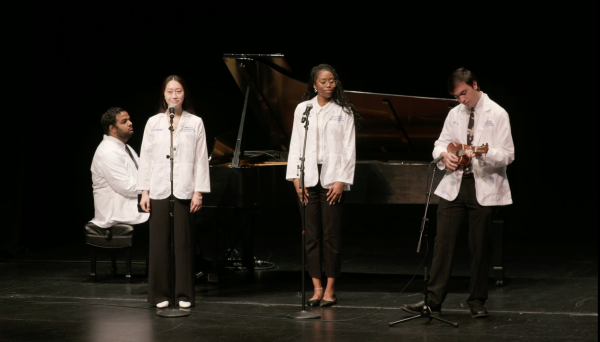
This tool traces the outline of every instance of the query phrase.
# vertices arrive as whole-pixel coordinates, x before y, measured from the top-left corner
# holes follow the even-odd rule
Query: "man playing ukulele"
[[[461,67],[451,74],[448,81],[449,92],[461,103],[449,112],[439,139],[434,143],[433,158],[444,157],[436,166],[447,172],[434,193],[440,197],[437,215],[437,232],[431,270],[431,275],[427,286],[428,296],[428,305],[434,315],[441,313],[441,306],[447,295],[455,248],[461,227],[468,221],[468,239],[471,257],[471,269],[470,294],[467,300],[472,316],[476,318],[488,317],[489,313],[484,305],[488,297],[488,281],[493,207],[507,205],[512,203],[511,193],[506,175],[506,168],[514,159],[514,148],[508,115],[506,111],[480,90],[476,77],[472,72]],[[486,154],[479,154],[469,149],[463,152],[471,160],[466,166],[458,162],[460,158],[454,153],[449,153],[451,147],[458,145],[480,146],[487,143],[489,147]],[[404,311],[420,314],[425,302],[401,306]]]

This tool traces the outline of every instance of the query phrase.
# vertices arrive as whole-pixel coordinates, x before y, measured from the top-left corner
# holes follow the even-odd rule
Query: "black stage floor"
[[[132,284],[127,284],[123,276],[124,265],[120,257],[119,276],[109,276],[109,263],[101,262],[98,266],[99,279],[95,284],[87,279],[89,273],[88,250],[80,242],[48,247],[30,247],[28,253],[19,253],[20,260],[4,259],[0,262],[0,341],[400,341],[598,341],[598,265],[596,241],[546,237],[507,230],[505,254],[506,279],[504,287],[497,287],[490,277],[490,296],[487,306],[492,316],[487,319],[474,319],[470,317],[466,303],[468,288],[468,252],[464,244],[458,253],[450,293],[442,309],[443,318],[459,323],[458,329],[440,322],[420,319],[389,327],[387,323],[411,316],[399,309],[402,304],[421,300],[422,268],[413,279],[424,256],[415,254],[418,233],[418,219],[405,221],[410,228],[376,227],[356,218],[344,233],[343,274],[337,286],[338,306],[312,310],[322,316],[321,320],[303,321],[288,319],[286,315],[301,310],[300,238],[296,227],[283,227],[276,216],[260,222],[256,232],[255,257],[275,264],[273,269],[255,271],[253,276],[246,271],[230,271],[228,281],[221,283],[210,283],[202,279],[196,285],[196,305],[187,318],[157,318],[155,309],[145,302],[147,283],[144,273],[144,246],[135,246]]]

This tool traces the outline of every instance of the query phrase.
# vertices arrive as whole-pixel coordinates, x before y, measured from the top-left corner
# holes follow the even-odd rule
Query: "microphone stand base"
[[[156,316],[166,318],[171,318],[186,317],[190,315],[191,314],[191,310],[190,309],[172,308],[164,308],[166,309],[161,309],[157,310],[156,315]]]
[[[422,310],[421,314],[406,318],[394,322],[390,322],[389,325],[391,327],[397,324],[409,321],[414,319],[423,318],[428,319],[428,324],[433,319],[446,323],[455,327],[458,328],[459,324],[457,323],[451,322],[438,317],[434,316],[431,315],[431,310],[429,308]]]
[[[293,319],[317,319],[321,318],[321,316],[312,312],[303,310],[302,311],[293,313],[287,315],[288,318]]]

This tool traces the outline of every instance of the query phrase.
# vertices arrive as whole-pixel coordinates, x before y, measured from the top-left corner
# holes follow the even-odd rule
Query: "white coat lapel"
[[[317,134],[318,116],[316,113],[316,108],[318,108],[317,96],[316,96],[311,99],[312,101],[312,106],[313,106],[310,112],[309,113],[309,136],[312,136],[311,139],[314,139],[314,143],[316,144]]]
[[[319,106],[317,96],[316,96],[312,98],[312,106],[313,106],[309,114],[309,119],[315,121],[313,120],[318,120],[317,108],[321,107]]]
[[[332,119],[333,116],[339,113],[336,112],[338,111],[333,110],[333,104],[329,103],[327,105],[328,107],[324,109],[325,113],[322,114],[326,116],[324,125],[323,130],[325,132],[327,126]]]
[[[189,121],[190,114],[186,112],[185,111],[182,115],[178,124],[177,130],[175,134],[175,136],[176,138],[185,125],[187,121]]]
[[[456,119],[458,120],[458,124],[456,126],[457,132],[456,136],[459,137],[457,141],[457,142],[462,144],[466,144],[467,140],[467,131],[469,119],[469,115],[470,115],[468,108],[464,105],[461,104],[461,108],[459,110],[459,115]]]
[[[489,120],[491,111],[491,105],[487,98],[487,95],[483,94],[481,100],[485,101],[483,102],[483,111],[478,119],[477,126],[474,135],[473,141],[475,146],[480,146],[480,141],[483,134],[483,131],[486,126],[486,122]]]

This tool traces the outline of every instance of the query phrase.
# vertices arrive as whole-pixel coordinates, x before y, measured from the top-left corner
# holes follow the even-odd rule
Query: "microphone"
[[[302,118],[301,123],[304,123],[307,119],[310,112],[313,106],[311,105],[313,104],[307,104],[305,111],[303,114]]]
[[[169,113],[172,119],[174,117],[175,111],[175,105],[170,105],[168,108]]]
[[[439,156],[432,161],[431,164],[436,164],[444,158],[444,157],[445,156],[441,155]]]

